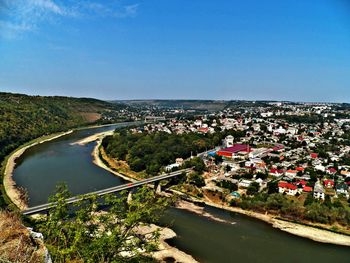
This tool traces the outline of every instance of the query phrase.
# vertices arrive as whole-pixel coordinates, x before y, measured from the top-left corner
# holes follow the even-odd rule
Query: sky
[[[166,99],[279,100],[321,102],[350,102],[350,0],[151,0],[0,0],[0,91],[40,95],[59,95],[79,97],[91,97],[108,100],[119,99]]]

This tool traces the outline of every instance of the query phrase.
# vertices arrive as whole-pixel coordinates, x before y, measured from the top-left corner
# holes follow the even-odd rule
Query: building
[[[324,186],[327,188],[333,188],[334,186],[334,181],[332,180],[326,179],[328,180],[324,180]]]
[[[239,188],[240,187],[246,188],[250,186],[253,181],[252,180],[244,179],[242,180],[240,180],[238,184]]]
[[[224,140],[224,147],[231,147],[235,144],[233,143],[234,141],[234,137],[232,135],[228,135]]]
[[[317,182],[314,187],[314,191],[313,195],[315,199],[320,199],[324,200],[325,198],[325,191],[322,185],[318,182]]]
[[[295,196],[298,191],[298,187],[296,185],[283,181],[281,181],[278,183],[279,193],[287,193],[285,194],[290,195]]]
[[[345,195],[346,198],[349,198],[349,186],[345,183],[341,183],[343,184],[338,184],[336,187],[336,193],[338,194]]]
[[[250,150],[250,146],[247,144],[234,144],[233,146],[225,148],[222,149],[217,152],[217,155],[224,157],[232,158],[235,154],[236,155],[240,153],[247,154],[252,150]]]

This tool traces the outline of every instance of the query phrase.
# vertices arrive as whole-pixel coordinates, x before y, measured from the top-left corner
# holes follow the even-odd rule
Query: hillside
[[[26,95],[7,93],[0,93],[0,164],[6,155],[22,144],[40,136],[53,133],[67,130],[71,128],[94,123],[102,123],[125,120],[127,118],[121,117],[120,111],[127,107],[120,104],[118,105],[94,99],[84,98],[56,97],[28,96]],[[0,197],[0,207],[2,202]]]
[[[153,106],[161,108],[179,108],[203,111],[216,111],[224,109],[227,105],[229,101],[213,100],[124,100],[120,101],[112,101],[116,103],[121,103],[129,105],[136,107]]]
[[[46,253],[46,249],[44,245],[42,240],[38,238],[33,238],[30,232],[22,223],[20,219],[16,214],[0,210],[0,262],[6,262],[29,263],[37,263],[44,262],[45,257]]]

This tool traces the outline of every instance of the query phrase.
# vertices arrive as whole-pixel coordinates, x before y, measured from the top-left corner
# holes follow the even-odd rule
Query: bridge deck
[[[87,195],[91,195],[102,196],[107,194],[119,192],[125,190],[131,189],[142,186],[146,184],[153,183],[162,180],[171,178],[180,175],[180,174],[189,172],[191,169],[187,168],[189,169],[185,169],[177,171],[167,174],[158,175],[151,178],[146,179],[131,183],[129,183],[96,191],[85,194]],[[22,211],[22,214],[26,215],[30,215],[43,212],[46,211],[55,206],[55,203],[46,203],[48,204],[44,204],[32,207]],[[84,199],[84,196],[75,196],[77,197],[72,197],[67,199],[66,201],[69,205],[73,203],[78,202]]]

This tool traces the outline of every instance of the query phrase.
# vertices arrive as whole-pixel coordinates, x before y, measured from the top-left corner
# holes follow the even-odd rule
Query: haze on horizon
[[[81,97],[91,97],[108,100],[119,99],[167,99],[274,100],[336,102],[350,102],[350,6],[347,0],[270,0],[266,1],[254,0],[191,1],[179,0],[158,1],[154,0],[108,0],[104,1],[90,0],[81,1],[67,0],[0,0],[0,91],[40,95],[57,95]]]

